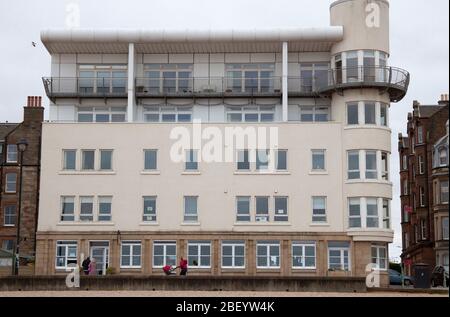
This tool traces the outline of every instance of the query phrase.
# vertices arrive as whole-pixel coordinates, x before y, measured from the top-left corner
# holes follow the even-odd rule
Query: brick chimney
[[[27,100],[27,104],[24,108],[24,122],[39,122],[39,123],[43,122],[44,118],[44,109],[42,106],[42,97],[40,96],[28,96]]]
[[[449,103],[449,95],[447,94],[442,94],[440,100],[439,99],[438,103],[440,106],[448,105]]]

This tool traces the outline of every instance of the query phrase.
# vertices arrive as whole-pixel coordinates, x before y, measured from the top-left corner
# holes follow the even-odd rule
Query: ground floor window
[[[316,269],[316,247],[315,242],[295,242],[295,240],[292,244],[292,267],[298,269]]]
[[[372,245],[371,250],[371,254],[372,264],[376,264],[376,268],[383,270],[387,269],[387,249],[385,245]]]
[[[207,241],[188,241],[188,263],[189,267],[202,268],[211,268],[211,242]]]
[[[222,268],[245,268],[245,241],[222,241]]]
[[[77,263],[77,241],[57,241],[56,246],[56,269],[64,269],[75,266]]]
[[[328,242],[328,266],[329,270],[333,270],[348,271],[350,270],[349,255],[350,250],[350,246],[349,242]]]
[[[121,245],[121,265],[120,263],[121,268],[140,268],[141,266],[141,249],[142,251],[141,241],[123,241]]]
[[[3,249],[1,250],[12,251],[14,247],[14,240],[4,240],[3,239],[1,247]]]
[[[280,268],[280,243],[277,241],[258,241],[257,244],[257,268]]]
[[[176,266],[176,242],[172,241],[155,241],[153,245],[153,268],[159,268],[163,267],[167,265]]]

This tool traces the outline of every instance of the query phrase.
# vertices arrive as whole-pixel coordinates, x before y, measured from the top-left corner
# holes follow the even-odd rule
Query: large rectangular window
[[[8,144],[7,147],[7,163],[17,163],[18,159],[18,149],[16,144]]]
[[[112,197],[110,196],[99,196],[98,199],[98,213],[99,211],[98,217],[98,221],[111,221],[112,217]]]
[[[157,150],[149,149],[145,150],[144,151],[144,170],[156,170],[157,168]]]
[[[207,241],[188,241],[188,263],[189,267],[198,268],[211,268],[211,242]]]
[[[419,201],[420,207],[425,207],[425,191],[424,187],[419,187]]]
[[[194,196],[185,196],[184,199],[184,222],[197,222],[198,220],[198,212],[197,207],[198,197]]]
[[[377,198],[367,198],[366,201],[366,212],[367,210],[366,224],[367,228],[378,228],[379,226],[378,204],[378,202]]]
[[[66,170],[75,170],[76,168],[76,150],[63,150],[63,169]]]
[[[328,266],[329,270],[348,271],[350,270],[350,260],[349,262],[350,244],[347,242],[328,242],[328,261],[329,265]]]
[[[100,150],[100,170],[112,170],[112,161],[113,151],[111,150]]]
[[[226,117],[228,122],[245,122],[249,123],[268,122],[273,122],[275,119],[275,106],[254,106],[230,106],[226,107]]]
[[[377,179],[377,152],[375,151],[366,151],[366,179]]]
[[[425,164],[424,157],[422,156],[418,156],[419,166],[419,174],[422,175],[425,173]]]
[[[388,105],[383,103],[381,103],[380,106],[380,125],[386,127],[388,126]]]
[[[267,170],[269,166],[269,155],[270,151],[268,150],[257,150],[256,153],[256,170]]]
[[[348,179],[351,180],[356,179],[360,179],[360,175],[359,156],[359,151],[349,151],[348,154]]]
[[[381,155],[382,171],[382,179],[386,181],[389,181],[389,157],[388,153],[384,152],[383,151]]]
[[[280,268],[280,243],[277,241],[258,241],[256,245],[257,251],[257,268]]]
[[[6,181],[5,188],[5,192],[8,193],[16,193],[17,191],[17,174],[15,173],[7,173],[5,176]]]
[[[346,64],[347,82],[356,82],[359,80],[359,76],[358,57],[358,52],[356,51],[350,51],[346,53]]]
[[[278,150],[274,153],[276,153],[276,170],[279,171],[286,171],[287,169],[287,150]]]
[[[77,263],[77,241],[56,241],[56,269],[65,269],[71,267],[75,267]]]
[[[172,122],[176,122],[183,123],[192,121],[192,116],[193,110],[192,106],[177,106],[179,107],[171,106],[164,105],[162,106],[144,106],[144,110],[143,114],[145,122],[165,122],[167,123]]]
[[[388,199],[383,199],[383,228],[386,229],[390,229],[390,203]]]
[[[75,221],[74,206],[75,197],[71,196],[62,196],[61,199],[61,216],[60,220],[63,222],[68,221]]]
[[[347,105],[347,124],[350,125],[358,125],[359,123],[359,108],[358,103],[352,103]]]
[[[16,206],[14,205],[10,205],[12,206],[6,206],[4,209],[4,226],[15,226],[16,224]]]
[[[226,75],[227,79],[226,84],[226,92],[241,93],[248,93],[269,92],[274,91],[274,80],[273,76],[275,69],[275,64],[271,63],[253,63],[251,64],[226,64]]]
[[[268,222],[269,220],[269,197],[264,197],[258,196],[260,197],[256,197],[256,216],[255,220],[258,222]]]
[[[440,184],[440,203],[443,204],[448,204],[449,202],[449,181],[441,181]]]
[[[378,269],[383,270],[387,269],[387,250],[386,246],[374,245],[372,245],[371,250],[371,255],[372,263],[375,264]]]
[[[176,265],[176,242],[168,241],[155,241],[153,244],[153,268],[159,268],[163,267],[167,265],[174,266]]]
[[[94,218],[93,211],[93,203],[94,197],[92,196],[81,196],[80,199],[80,221],[93,221],[93,216]]]
[[[329,106],[300,106],[300,121],[303,122],[326,122],[330,121],[330,110]]]
[[[236,199],[236,220],[239,222],[248,222],[251,220],[250,217],[250,203],[251,197],[249,196],[238,196]]]
[[[316,247],[315,242],[298,242],[294,241],[292,244],[292,267],[295,269],[316,269]]]
[[[82,150],[82,170],[94,170],[95,166],[95,150]]]
[[[275,204],[275,210],[274,221],[279,222],[284,222],[288,221],[288,198],[286,197],[276,197],[274,198]]]
[[[222,268],[232,268],[234,269],[245,268],[245,241],[222,241]]]
[[[325,150],[312,150],[312,170],[315,171],[325,171]]]
[[[143,221],[146,222],[156,222],[157,220],[156,205],[156,196],[146,196],[144,197],[143,198],[143,209],[144,207],[143,214]]]
[[[449,217],[443,217],[442,220],[442,239],[445,240],[449,240]]]
[[[182,94],[192,92],[193,86],[192,74],[193,72],[193,64],[185,63],[187,64],[179,63],[173,63],[169,64],[145,64],[144,69],[144,74],[146,78],[143,87],[138,88],[149,94],[170,93],[175,93]]]
[[[77,121],[83,123],[90,123],[95,122],[99,123],[118,122],[126,122],[126,107],[120,106],[116,106],[114,107],[78,107],[77,112]]]
[[[123,241],[121,244],[121,258],[120,267],[123,268],[141,268],[141,256],[142,246],[141,241]]]
[[[240,171],[248,171],[250,170],[249,151],[247,150],[238,150],[237,153],[237,170]]]
[[[362,223],[361,218],[361,213],[360,198],[349,198],[349,228],[361,228]]]
[[[365,124],[375,125],[376,123],[376,104],[372,102],[366,102],[365,105]]]
[[[315,223],[325,223],[327,222],[326,209],[326,197],[312,197],[313,210],[312,215],[312,222]]]
[[[423,127],[421,126],[420,125],[417,129],[417,143],[419,144],[423,144],[424,140]]]
[[[198,151],[196,150],[187,150],[186,153],[186,159],[185,166],[185,170],[190,171],[194,171],[198,170]]]

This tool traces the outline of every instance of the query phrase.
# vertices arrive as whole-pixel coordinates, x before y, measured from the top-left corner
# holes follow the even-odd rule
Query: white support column
[[[134,120],[135,104],[135,48],[134,43],[130,43],[129,45],[128,60],[128,97],[127,112],[127,116],[128,122],[133,122]]]
[[[283,122],[287,122],[288,120],[288,44],[287,42],[283,42],[282,49],[282,106],[283,118]]]

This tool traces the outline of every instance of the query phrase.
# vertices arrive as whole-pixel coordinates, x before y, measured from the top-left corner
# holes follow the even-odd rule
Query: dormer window
[[[438,158],[439,166],[447,166],[448,164],[448,153],[447,148],[443,146],[438,149]]]

